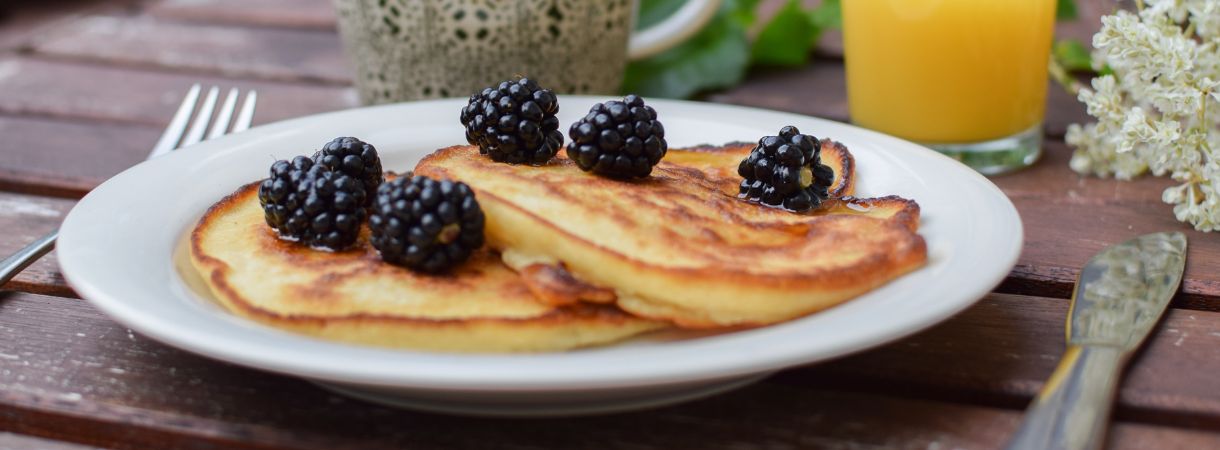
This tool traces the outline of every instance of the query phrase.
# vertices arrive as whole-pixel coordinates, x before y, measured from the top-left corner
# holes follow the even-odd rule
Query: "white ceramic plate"
[[[264,177],[271,161],[311,153],[333,137],[352,134],[378,147],[387,170],[405,171],[429,151],[464,141],[457,115],[465,100],[449,99],[348,110],[275,123],[207,142],[131,168],[98,187],[77,204],[65,220],[58,243],[58,256],[65,277],[75,290],[115,320],[140,333],[170,345],[221,360],[310,379],[337,391],[384,403],[460,413],[503,415],[545,415],[599,412],[644,407],[690,399],[742,385],[771,372],[877,346],[924,329],[968,307],[999,283],[1014,265],[1022,245],[1022,225],[1014,206],[991,182],[961,164],[921,146],[848,125],[810,117],[749,108],[678,101],[648,100],[663,120],[671,147],[739,140],[753,141],[791,123],[807,133],[842,141],[857,158],[859,196],[899,195],[916,200],[923,210],[920,230],[930,251],[927,266],[840,306],[797,320],[758,329],[680,341],[648,340],[563,353],[520,355],[475,355],[398,351],[333,343],[276,330],[230,315],[189,284],[190,269],[181,265],[181,239],[210,205],[245,183]],[[560,117],[563,130],[602,98],[563,96]]]

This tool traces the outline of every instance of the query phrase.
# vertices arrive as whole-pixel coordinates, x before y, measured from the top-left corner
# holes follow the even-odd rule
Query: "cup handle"
[[[633,60],[638,60],[658,54],[683,42],[699,31],[714,15],[721,5],[722,0],[687,0],[684,5],[666,19],[643,30],[638,30],[631,35],[628,47],[628,59]]]

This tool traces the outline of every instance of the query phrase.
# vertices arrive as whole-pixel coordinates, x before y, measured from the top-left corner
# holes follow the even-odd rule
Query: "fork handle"
[[[14,254],[0,262],[0,287],[11,280],[14,276],[39,258],[47,253],[54,248],[58,233],[58,227],[40,238],[31,243]]]
[[[1020,427],[1006,448],[1010,450],[1067,450],[1100,449],[1104,442],[1112,403],[1125,353],[1119,348],[1090,345],[1069,347],[1056,370],[1030,406]]]

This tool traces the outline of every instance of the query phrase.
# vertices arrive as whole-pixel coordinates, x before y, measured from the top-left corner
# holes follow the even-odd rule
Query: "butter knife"
[[[1028,409],[1021,425],[1007,448],[1013,450],[1098,449],[1104,443],[1110,410],[1117,387],[1121,368],[1152,330],[1179,286],[1184,268],[1187,242],[1184,234],[1175,232],[1147,234],[1107,248],[1095,255],[1081,271],[1073,295],[1067,322],[1067,349],[1055,371]]]

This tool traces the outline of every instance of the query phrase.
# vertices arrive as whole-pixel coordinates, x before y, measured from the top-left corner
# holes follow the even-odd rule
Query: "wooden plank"
[[[335,26],[335,16],[331,2],[326,0],[261,0],[257,1],[241,0],[163,0],[147,6],[145,12],[151,16],[189,22],[316,29],[333,30]]]
[[[307,382],[212,361],[154,343],[107,320],[86,303],[74,300],[17,293],[0,299],[0,411],[0,429],[98,445],[134,448],[269,448],[394,448],[408,446],[484,448],[492,442],[525,449],[630,447],[639,449],[776,447],[857,448],[996,448],[1005,441],[1020,419],[1020,411],[855,392],[833,392],[827,388],[767,382],[706,400],[649,411],[590,418],[514,421],[452,417],[395,410],[338,397]],[[1112,429],[1112,448],[1207,448],[1220,445],[1220,434],[1142,424],[1120,423]],[[969,350],[979,343],[1014,337],[1003,332],[1011,317],[1002,314],[974,327],[988,332],[959,336],[952,343]],[[938,354],[900,344],[887,348],[922,353],[902,367],[904,372],[930,371],[951,374],[936,358],[920,363],[920,356],[945,358],[956,348],[942,345]],[[1197,354],[1189,372],[1204,380],[1216,359]],[[1026,359],[1004,364],[1011,371],[1024,374]],[[1202,349],[1217,348],[1201,339],[1181,346]],[[1030,340],[1047,341],[1047,333],[1031,331]],[[1048,300],[1051,307],[1063,302]]]
[[[806,67],[791,69],[780,69],[764,68],[753,70],[741,84],[725,91],[711,94],[705,98],[709,101],[759,107],[810,115],[840,121],[848,121],[848,113],[844,68],[840,60],[818,58]]]
[[[779,381],[828,389],[881,389],[892,395],[922,396],[1023,409],[1053,370],[1064,349],[1063,332],[1069,302],[1048,298],[992,294],[964,313],[914,337],[881,348],[825,364],[783,374]],[[1220,368],[1220,313],[1171,309],[1143,350],[1134,359],[1120,390],[1116,413],[1119,418],[1182,426],[1220,429],[1220,379],[1214,376]]]
[[[55,31],[46,33],[32,48],[36,53],[71,60],[85,60],[116,64],[156,67],[186,71],[196,74],[213,74],[232,77],[290,81],[304,81],[343,85],[351,84],[353,74],[342,52],[338,35],[332,30],[323,31],[205,25],[157,21],[146,17],[90,16],[64,25]]]
[[[840,60],[816,57],[810,65],[793,69],[756,69],[739,85],[722,92],[706,95],[708,101],[758,107],[809,115],[845,122],[850,121],[844,66]],[[1045,132],[1048,136],[1060,137],[1064,135],[1069,124],[1087,122],[1089,118],[1083,105],[1052,83],[1048,88],[1048,103],[1045,121]]]
[[[0,132],[5,138],[0,144],[0,190],[78,198],[106,179],[143,160],[162,131],[157,127],[144,125],[106,124],[33,118],[0,116]]]
[[[56,441],[35,437],[5,432],[0,432],[0,449],[31,449],[54,450],[77,450],[98,449],[101,447],[84,446],[60,441]]]
[[[0,113],[82,119],[164,127],[192,83],[259,90],[259,105],[254,120],[256,124],[357,106],[358,101],[353,88],[246,80],[221,77],[51,61],[27,57],[0,58]]]
[[[42,236],[60,224],[74,202],[65,200],[0,192],[0,230],[4,230],[0,241],[0,257],[6,257]],[[66,296],[75,296],[60,273],[54,250],[28,267],[7,283],[0,285],[0,290],[12,290]]]
[[[1034,166],[1018,173],[992,178],[1016,204],[1025,226],[1025,243],[1017,271],[1001,291],[1067,297],[1079,269],[1096,252],[1107,246],[1141,234],[1164,231],[1182,231],[1189,239],[1187,269],[1178,306],[1220,311],[1220,242],[1215,235],[1196,231],[1187,224],[1177,222],[1171,206],[1160,201],[1161,192],[1174,182],[1165,178],[1145,177],[1130,181],[1078,176],[1068,166],[1071,150],[1061,142],[1047,142],[1044,158]]]
[[[989,178],[1011,197],[1060,197],[1072,199],[1077,203],[1104,206],[1117,206],[1128,203],[1149,204],[1162,204],[1161,195],[1164,188],[1172,184],[1171,179],[1148,176],[1128,181],[1079,175],[1070,169],[1069,163],[1073,149],[1060,140],[1049,139],[1044,142],[1044,153],[1042,158],[1032,166],[1021,171]]]
[[[76,17],[129,7],[136,0],[62,0],[51,2],[25,1],[12,1],[0,2],[0,52],[20,51],[27,48],[31,38],[40,34],[46,29],[57,26],[61,21],[68,21]]]
[[[1044,120],[1044,132],[1048,136],[1060,139],[1065,135],[1069,124],[1082,124],[1094,121],[1086,112],[1086,108],[1084,104],[1078,101],[1074,95],[1070,94],[1054,82],[1049,82],[1048,87],[1047,103]]]

